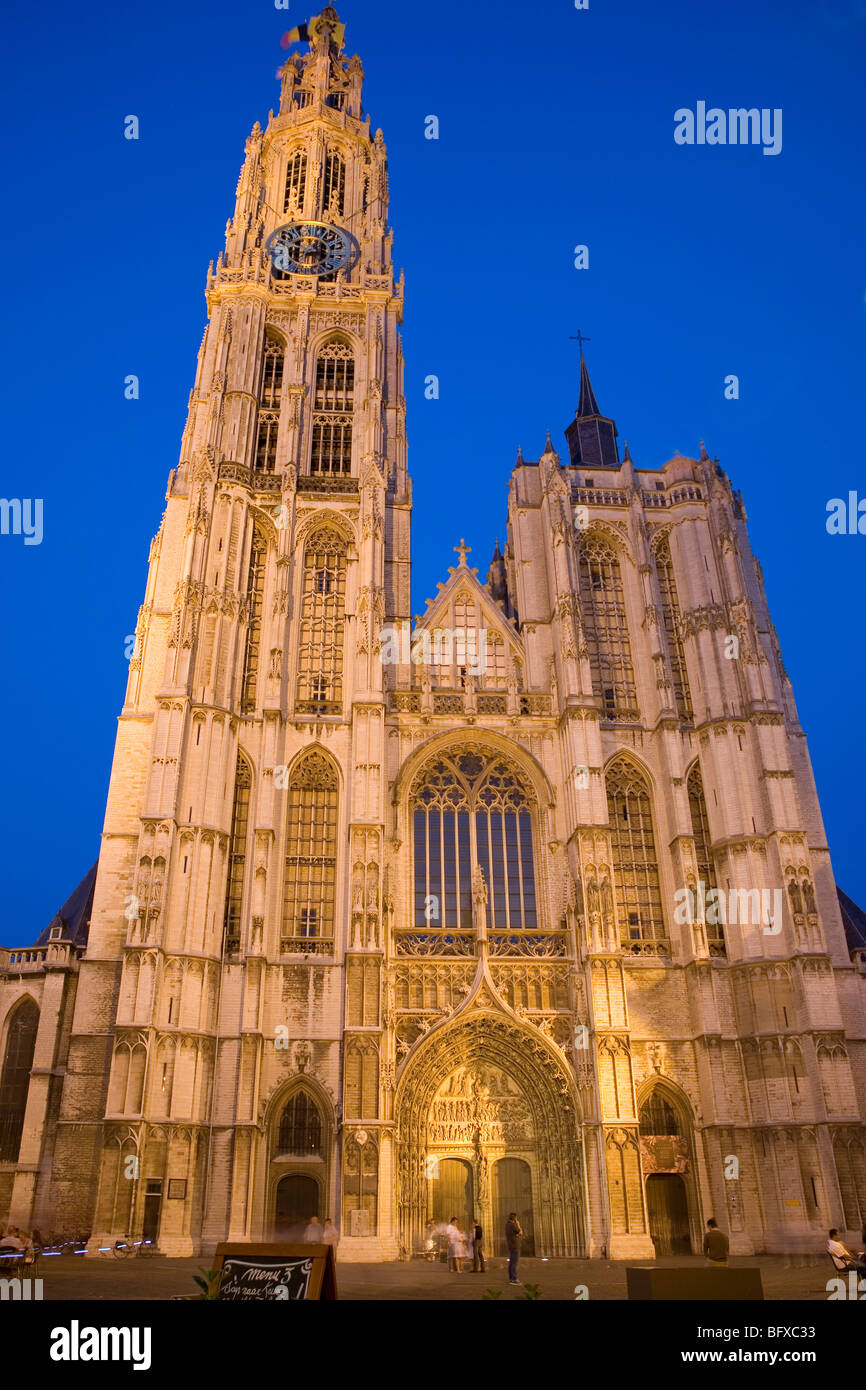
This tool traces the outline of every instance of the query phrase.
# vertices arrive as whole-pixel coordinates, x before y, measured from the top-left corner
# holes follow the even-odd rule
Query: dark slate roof
[[[861,909],[837,885],[837,893],[840,905],[849,950],[866,949],[866,913]]]
[[[33,945],[39,946],[46,945],[50,938],[51,929],[59,925],[63,927],[62,939],[83,947],[87,943],[98,863],[97,860]]]
[[[596,417],[601,415],[595,395],[591,384],[587,364],[581,351],[580,364],[580,385],[579,402],[576,414],[578,418],[587,417]]]

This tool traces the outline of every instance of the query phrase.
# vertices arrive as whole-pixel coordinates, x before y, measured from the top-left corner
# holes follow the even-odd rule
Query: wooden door
[[[647,1180],[646,1187],[649,1227],[657,1258],[691,1254],[687,1191],[681,1174],[651,1174]]]
[[[490,1244],[497,1255],[507,1255],[505,1228],[509,1212],[516,1211],[524,1234],[521,1246],[521,1255],[534,1255],[535,1251],[533,1219],[531,1171],[527,1162],[517,1158],[504,1158],[497,1161],[493,1167],[493,1198],[494,1228]]]
[[[462,1230],[467,1232],[469,1219],[473,1214],[473,1176],[470,1164],[463,1159],[440,1159],[433,1178],[433,1219],[436,1223],[449,1221],[455,1215]]]
[[[300,1240],[303,1238],[303,1231],[313,1216],[321,1216],[319,1209],[319,1185],[312,1177],[296,1174],[284,1177],[277,1186],[274,1226],[277,1234],[285,1238],[290,1234]]]

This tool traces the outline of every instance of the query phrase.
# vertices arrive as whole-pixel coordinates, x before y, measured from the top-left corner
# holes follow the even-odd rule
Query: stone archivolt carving
[[[515,1083],[500,1069],[482,1065],[459,1067],[446,1079],[434,1100],[430,1115],[428,1131],[430,1144],[519,1144],[531,1141],[533,1134],[531,1109]]]

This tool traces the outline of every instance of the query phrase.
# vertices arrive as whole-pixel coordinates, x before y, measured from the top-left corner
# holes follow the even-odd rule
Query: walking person
[[[517,1272],[521,1241],[524,1234],[520,1225],[516,1212],[509,1212],[505,1229],[505,1237],[508,1250],[508,1283],[516,1286],[521,1283],[517,1277]]]
[[[472,1272],[486,1272],[486,1263],[484,1257],[482,1246],[483,1236],[483,1230],[479,1221],[474,1217],[471,1224],[472,1243],[473,1241],[472,1253],[473,1257]]]
[[[703,1243],[703,1252],[709,1263],[719,1265],[727,1265],[728,1261],[729,1243],[728,1237],[719,1229],[715,1220],[711,1217],[707,1222],[707,1228]]]

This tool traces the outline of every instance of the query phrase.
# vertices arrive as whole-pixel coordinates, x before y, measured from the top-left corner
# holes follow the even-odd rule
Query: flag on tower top
[[[326,24],[330,29],[333,40],[339,49],[344,41],[346,26],[331,17],[335,12],[330,13],[326,10],[310,19],[306,24],[301,24],[284,34],[280,41],[281,47],[288,48],[293,42],[312,42],[316,37],[321,27]]]
[[[282,48],[287,49],[293,42],[308,42],[310,37],[307,24],[303,24],[294,28],[286,33],[281,37],[280,44]]]

